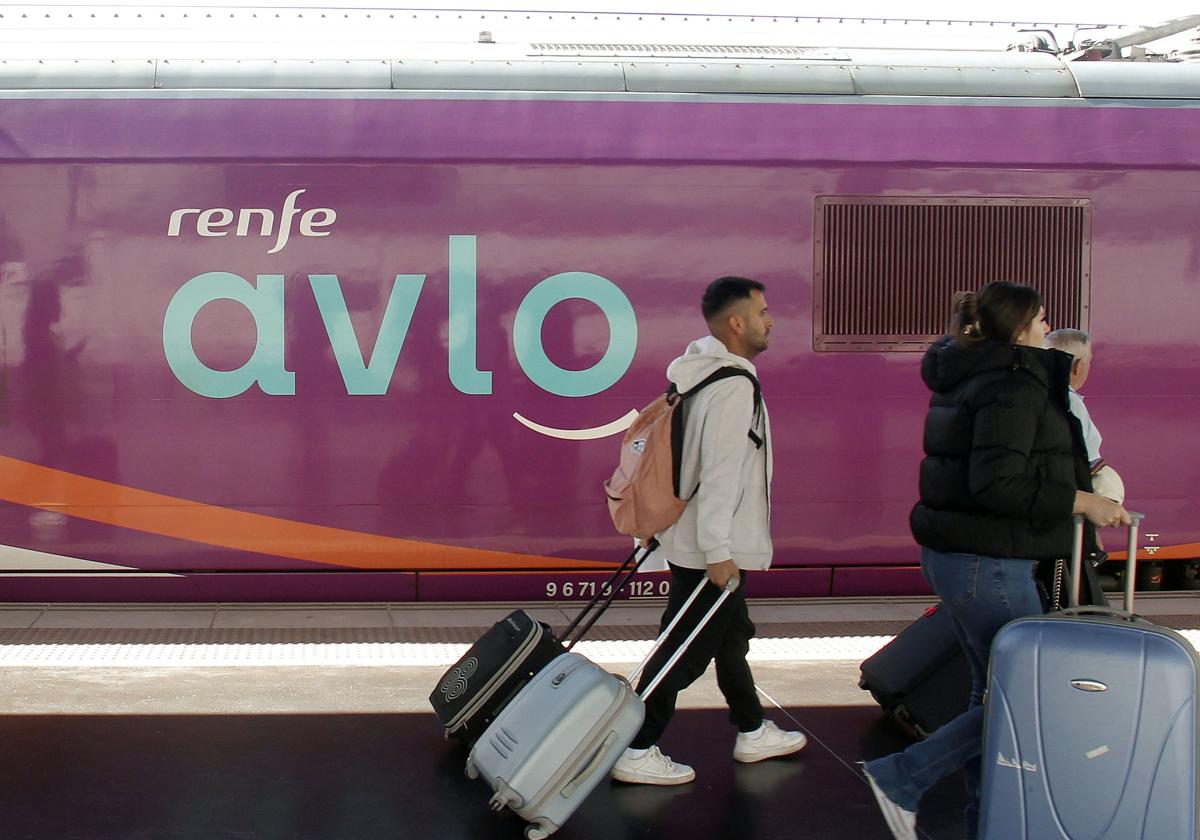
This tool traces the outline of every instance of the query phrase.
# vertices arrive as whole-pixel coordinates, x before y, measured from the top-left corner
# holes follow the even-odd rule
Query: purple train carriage
[[[601,490],[633,414],[664,387],[664,365],[703,330],[697,299],[711,278],[735,273],[763,280],[778,327],[759,365],[776,432],[774,506],[775,570],[752,581],[755,595],[863,596],[925,592],[909,530],[927,395],[917,373],[921,349],[942,330],[952,292],[998,278],[1032,283],[1045,294],[1050,323],[1091,331],[1097,357],[1084,395],[1135,506],[1148,516],[1142,550],[1188,585],[1200,560],[1200,228],[1200,64],[1041,50],[1008,51],[502,43],[484,33],[452,51],[399,46],[383,59],[223,58],[10,59],[0,65],[0,584],[3,600],[559,600],[590,596],[629,544],[611,529]],[[633,597],[663,594],[664,580],[650,575],[634,584]]]

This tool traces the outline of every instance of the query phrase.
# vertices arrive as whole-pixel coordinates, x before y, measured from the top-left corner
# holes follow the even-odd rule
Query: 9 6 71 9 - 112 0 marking
[[[546,598],[593,598],[599,593],[605,596],[611,594],[610,584],[586,581],[569,581],[561,583],[550,581],[545,584],[544,594]],[[627,590],[630,598],[646,597],[666,597],[670,591],[670,580],[636,580],[628,583]]]

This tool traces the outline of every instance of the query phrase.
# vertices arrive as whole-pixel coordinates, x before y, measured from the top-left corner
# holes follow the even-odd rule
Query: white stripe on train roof
[[[241,89],[198,88],[169,90],[120,89],[0,89],[0,100],[152,100],[253,99],[276,100],[294,99],[333,100],[519,100],[683,102],[693,103],[740,104],[756,102],[775,104],[874,105],[927,105],[955,107],[1096,108],[1200,108],[1200,98],[1068,98],[1008,96],[980,97],[940,95],[869,95],[741,94],[609,92],[453,91],[351,89],[347,90]]]
[[[470,646],[466,644],[440,643],[286,643],[278,644],[20,644],[0,646],[0,667],[280,667],[284,666],[427,667],[446,667],[457,661]],[[753,662],[801,662],[862,661],[891,640],[892,636],[845,636],[841,637],[752,639],[749,659]],[[601,665],[637,662],[649,652],[651,641],[582,641],[575,649]],[[1193,646],[1200,649],[1200,630],[1179,631]]]

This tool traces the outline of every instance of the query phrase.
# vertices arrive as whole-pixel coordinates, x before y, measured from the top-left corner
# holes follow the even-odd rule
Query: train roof
[[[189,91],[219,91],[237,96],[413,93],[419,91],[497,95],[761,95],[1163,100],[1200,100],[1200,63],[1119,52],[1120,60],[1079,61],[1079,50],[1058,49],[1056,32],[1066,39],[1098,24],[809,18],[423,10],[276,6],[79,6],[0,6],[0,95],[10,99],[36,96],[185,95]],[[817,46],[836,37],[843,47]]]

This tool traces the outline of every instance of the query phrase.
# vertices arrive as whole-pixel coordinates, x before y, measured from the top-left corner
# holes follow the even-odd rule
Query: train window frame
[[[992,196],[907,196],[822,195],[814,198],[813,281],[813,350],[819,352],[920,352],[943,333],[953,292],[977,288],[993,279],[1033,283],[1046,300],[1048,320],[1056,327],[1090,328],[1092,199],[1088,198]],[[913,208],[917,207],[1000,208],[991,215],[989,235],[1017,238],[1028,233],[1037,213],[1004,213],[1004,208],[1043,208],[1050,212],[1041,214],[1075,237],[1077,248],[1071,242],[1046,254],[1043,263],[1057,273],[1053,278],[1020,276],[988,261],[990,256],[968,255],[963,247],[972,218],[968,212],[943,214],[936,232],[944,243],[959,247],[941,258],[932,276],[925,275],[897,305],[908,314],[897,314],[896,307],[865,300],[866,274],[886,264],[882,259],[859,259],[856,265],[836,273],[831,270],[834,258],[861,258],[865,237],[903,230],[913,236],[932,235],[929,229],[915,230],[917,214],[898,212],[888,218],[888,208]],[[927,264],[911,261],[923,243],[916,243],[886,266],[890,279],[910,279],[916,271],[928,270]],[[973,282],[955,279],[950,269],[962,267],[965,260],[979,277]],[[907,331],[881,329],[890,320],[892,324],[907,317],[905,325],[932,329]],[[830,207],[851,207],[840,225],[831,223]],[[832,283],[850,278],[845,286],[834,291]],[[846,329],[849,321],[865,329]],[[1071,311],[1073,301],[1078,303],[1078,312]],[[976,213],[974,221],[989,215]]]

